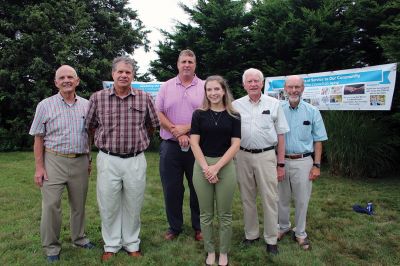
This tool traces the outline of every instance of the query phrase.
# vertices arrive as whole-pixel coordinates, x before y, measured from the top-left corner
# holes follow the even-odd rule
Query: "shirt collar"
[[[291,107],[289,100],[288,101],[288,105],[290,110],[298,110],[304,103],[303,104],[303,100],[304,99],[300,98],[299,104],[294,108]]]
[[[112,95],[116,95],[114,86],[112,86],[112,88],[111,88],[109,93],[110,97]],[[127,96],[131,95],[135,95],[135,92],[133,88],[131,86],[130,91]]]
[[[56,97],[61,100],[61,101],[65,103],[65,101],[63,97],[60,92],[58,92]],[[78,99],[76,93],[74,94],[74,98],[75,102],[74,100],[75,103]]]
[[[197,85],[198,81],[198,76],[197,78],[196,73],[193,78],[190,86],[193,86]],[[180,79],[178,74],[176,77],[176,84],[178,85],[182,85],[182,81]]]
[[[263,95],[262,93],[261,95],[257,102],[255,102],[252,100],[251,99],[248,94],[247,96],[246,94],[247,99],[250,104],[258,104],[262,101]]]

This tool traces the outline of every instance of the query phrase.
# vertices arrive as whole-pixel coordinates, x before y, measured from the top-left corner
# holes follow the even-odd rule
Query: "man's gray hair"
[[[133,70],[133,73],[135,73],[136,69],[136,65],[134,60],[131,58],[127,56],[121,56],[114,58],[114,59],[112,63],[112,71],[114,72],[116,69],[116,65],[121,62],[125,63],[126,64],[131,65]]]
[[[258,75],[260,79],[261,83],[262,82],[264,81],[264,77],[262,72],[259,70],[254,68],[250,68],[248,69],[243,73],[242,80],[242,81],[244,85],[247,75],[254,74]]]

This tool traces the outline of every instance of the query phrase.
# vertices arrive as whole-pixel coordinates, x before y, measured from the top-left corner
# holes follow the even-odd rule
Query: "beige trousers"
[[[290,203],[293,195],[295,206],[295,226],[296,224],[295,233],[296,237],[301,238],[308,237],[305,231],[306,225],[306,220],[308,205],[312,190],[312,181],[309,180],[309,174],[313,164],[313,160],[311,156],[299,159],[285,159],[285,179],[279,183],[279,229],[281,232],[285,232],[291,229],[290,216]]]
[[[89,242],[84,233],[85,205],[88,187],[88,167],[89,161],[88,156],[83,156],[75,158],[67,158],[55,155],[46,151],[44,156],[45,162],[45,167],[49,181],[44,181],[41,189],[42,197],[42,214],[40,228],[42,245],[47,256],[58,255],[61,250],[60,234],[62,218],[61,209],[61,200],[64,187],[67,187],[70,210],[70,221],[71,239],[74,244],[79,245],[84,245]]]
[[[124,159],[119,157],[106,154],[100,151],[97,157],[97,199],[100,212],[102,227],[102,236],[105,244],[104,251],[116,253],[122,248],[129,252],[138,251],[140,242],[139,236],[141,223],[140,222],[140,214],[144,197],[146,181],[146,171],[147,163],[144,153],[139,154],[138,156]]]
[[[237,175],[243,208],[245,237],[251,240],[259,237],[259,224],[257,207],[256,203],[257,193],[258,191],[260,196],[263,210],[264,230],[263,236],[266,243],[274,246],[277,242],[277,237],[278,231],[277,227],[278,215],[278,199],[277,162],[275,151],[273,150],[255,154],[239,150],[236,156],[236,167]]]

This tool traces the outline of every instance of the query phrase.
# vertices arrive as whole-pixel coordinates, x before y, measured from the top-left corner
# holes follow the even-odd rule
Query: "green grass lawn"
[[[307,229],[313,249],[307,252],[302,251],[288,236],[279,243],[280,255],[272,257],[265,252],[264,242],[260,241],[257,245],[247,248],[243,247],[240,243],[243,237],[243,227],[242,210],[238,189],[235,194],[232,248],[230,255],[230,265],[400,265],[400,179],[360,180],[351,180],[340,177],[333,177],[324,172],[322,176],[314,185],[308,214]],[[39,228],[41,208],[41,198],[40,191],[33,183],[34,164],[33,153],[25,152],[0,153],[0,265],[42,265],[46,263],[40,242]],[[158,153],[147,152],[146,155],[148,163],[147,185],[142,213],[141,246],[144,256],[138,259],[134,259],[121,252],[107,264],[118,265],[132,264],[137,265],[204,265],[204,253],[202,244],[194,241],[190,221],[187,193],[185,197],[184,215],[185,219],[184,232],[175,240],[171,242],[163,241],[163,235],[167,228],[161,183],[158,172]],[[102,243],[99,214],[96,199],[96,172],[91,173],[86,212],[86,233],[98,248],[89,251],[71,247],[68,221],[69,211],[65,192],[63,202],[63,223],[61,235],[62,245],[61,261],[55,264],[70,265],[101,265],[100,258],[102,251]],[[377,213],[373,216],[355,213],[351,206],[356,203],[364,205],[369,201],[373,201]]]

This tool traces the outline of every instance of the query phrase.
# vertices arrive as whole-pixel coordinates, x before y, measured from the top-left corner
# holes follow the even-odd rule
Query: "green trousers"
[[[206,252],[215,252],[215,248],[213,238],[214,205],[216,205],[217,213],[219,221],[219,235],[220,253],[228,253],[230,249],[232,230],[232,202],[237,183],[235,168],[234,164],[232,160],[222,168],[218,174],[219,181],[215,184],[210,184],[203,174],[201,167],[196,161],[194,165],[193,182],[198,198],[200,210],[200,221],[204,242],[204,248]],[[208,164],[214,164],[220,159],[218,158],[205,157]]]

